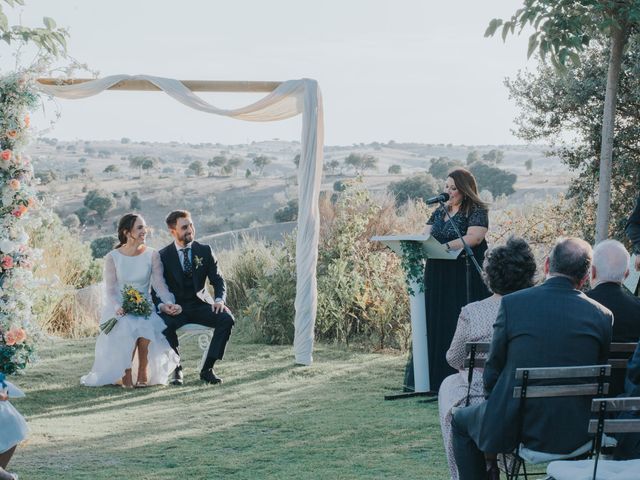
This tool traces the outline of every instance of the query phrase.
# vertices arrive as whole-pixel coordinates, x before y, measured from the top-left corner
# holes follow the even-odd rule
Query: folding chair
[[[514,452],[515,459],[511,471],[507,473],[507,480],[519,479],[521,468],[525,479],[529,479],[529,475],[545,475],[545,472],[528,473],[526,469],[526,463],[535,464],[546,463],[556,460],[576,458],[589,454],[593,448],[593,442],[589,441],[572,452],[561,454],[554,454],[528,449],[522,442],[524,415],[527,400],[533,398],[582,397],[580,396],[601,397],[608,393],[609,385],[605,380],[611,373],[611,365],[594,365],[586,366],[530,368],[522,368],[516,369],[515,378],[521,381],[521,385],[514,387],[513,397],[519,399],[519,412],[517,430],[517,446]],[[581,383],[558,384],[558,381],[563,381],[583,378],[590,379]],[[536,380],[536,385],[530,385],[529,381]]]
[[[597,412],[597,418],[589,421],[588,429],[589,433],[594,434],[594,450],[595,458],[591,460],[579,461],[558,461],[550,463],[547,469],[547,474],[554,480],[573,480],[577,478],[587,478],[588,474],[593,480],[597,479],[598,467],[602,467],[601,478],[607,478],[614,475],[626,478],[638,478],[640,470],[640,459],[623,461],[605,460],[600,460],[600,456],[603,440],[607,438],[605,434],[610,433],[627,433],[640,432],[640,418],[622,419],[606,419],[607,414],[611,412],[640,412],[640,398],[636,397],[630,398],[617,397],[608,399],[596,399],[592,400],[591,412]]]
[[[606,362],[612,366],[612,373],[610,381],[610,394],[616,396],[624,390],[624,380],[629,359],[632,357],[637,346],[637,342],[623,343],[612,342],[610,345],[610,357]]]
[[[484,368],[486,361],[486,357],[477,358],[478,353],[488,354],[490,347],[490,343],[484,342],[467,342],[465,345],[466,357],[464,361],[464,366],[468,371],[468,381],[467,394],[465,404],[465,406],[469,406],[470,402],[470,391],[475,368]]]

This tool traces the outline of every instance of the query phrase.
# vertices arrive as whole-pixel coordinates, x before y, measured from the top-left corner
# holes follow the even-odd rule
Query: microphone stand
[[[440,201],[439,204],[443,208],[448,219],[462,243],[466,254],[465,258],[466,278],[466,300],[468,304],[470,300],[470,269],[469,258],[472,261],[476,269],[482,278],[482,270],[477,261],[470,246],[466,242],[463,237],[457,225],[453,220],[448,210],[443,201]]]

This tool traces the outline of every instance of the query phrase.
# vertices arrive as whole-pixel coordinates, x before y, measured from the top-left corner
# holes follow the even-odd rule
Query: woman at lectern
[[[456,372],[447,364],[446,353],[452,341],[461,308],[469,303],[487,298],[491,295],[470,258],[467,266],[464,250],[456,260],[428,260],[425,271],[425,291],[430,388],[436,393],[445,377]],[[456,224],[465,241],[471,248],[478,265],[482,266],[487,245],[485,238],[489,225],[487,205],[479,198],[475,177],[466,169],[458,168],[449,173],[445,185],[445,191],[449,196],[448,202],[434,211],[427,222],[425,233],[431,235],[449,250],[460,250],[464,246],[451,222]],[[467,295],[467,275],[469,275],[469,291]]]

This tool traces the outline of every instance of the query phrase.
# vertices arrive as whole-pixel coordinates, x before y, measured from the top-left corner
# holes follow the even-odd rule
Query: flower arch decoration
[[[28,73],[14,73],[0,78],[0,373],[10,375],[26,367],[35,357],[39,330],[33,318],[33,292],[37,285],[31,270],[40,253],[29,247],[29,238],[27,231],[30,214],[37,204],[33,167],[25,149],[29,142],[30,119],[29,114],[39,103],[39,94],[32,89],[33,83]]]

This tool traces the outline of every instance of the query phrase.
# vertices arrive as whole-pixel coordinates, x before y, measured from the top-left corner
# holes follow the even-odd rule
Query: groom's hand
[[[212,311],[217,314],[217,313],[221,313],[227,309],[223,301],[221,300],[216,300],[212,306]]]

